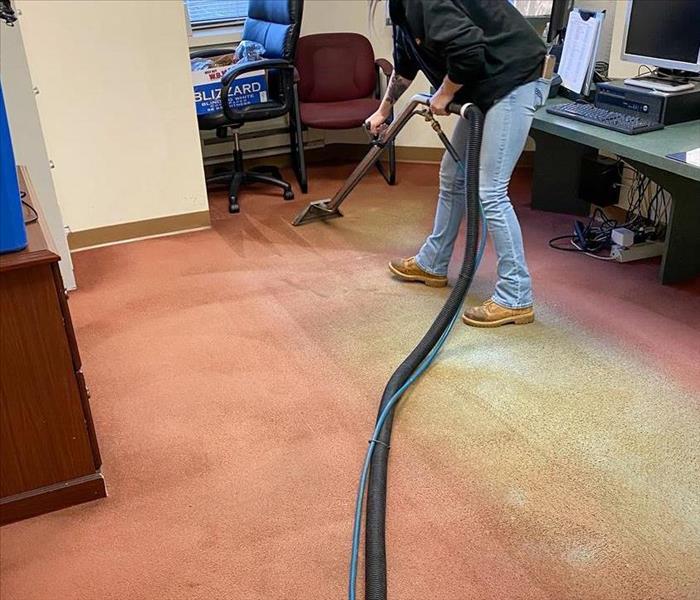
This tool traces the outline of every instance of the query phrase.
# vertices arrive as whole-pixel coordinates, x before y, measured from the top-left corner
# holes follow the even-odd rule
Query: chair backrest
[[[374,93],[377,79],[373,48],[368,39],[357,33],[325,33],[306,36],[299,39],[295,64],[299,73],[299,97],[302,102],[334,102],[369,97]]]
[[[293,62],[299,36],[303,10],[303,0],[249,0],[248,15],[243,28],[242,39],[255,41],[263,45],[266,50],[264,58],[282,58]]]

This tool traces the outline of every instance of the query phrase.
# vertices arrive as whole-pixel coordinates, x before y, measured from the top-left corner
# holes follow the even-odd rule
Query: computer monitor
[[[622,60],[673,70],[700,72],[700,0],[629,0],[624,40],[622,50]]]

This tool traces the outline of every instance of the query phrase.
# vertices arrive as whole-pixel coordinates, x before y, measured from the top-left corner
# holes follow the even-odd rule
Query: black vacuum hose
[[[466,179],[466,247],[460,274],[451,293],[434,322],[419,343],[393,374],[385,388],[379,408],[380,415],[392,397],[411,375],[436,344],[459,310],[474,277],[479,236],[480,209],[479,204],[479,161],[483,124],[483,115],[477,107],[471,104],[465,106],[461,116],[468,120],[468,136],[465,171]],[[384,424],[377,441],[371,463],[367,495],[365,555],[365,600],[387,600],[387,586],[385,528],[388,460],[393,418],[393,409]]]

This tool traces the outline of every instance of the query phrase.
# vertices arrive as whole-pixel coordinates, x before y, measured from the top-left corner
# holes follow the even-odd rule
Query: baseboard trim
[[[408,163],[429,163],[433,164],[441,161],[445,151],[443,147],[413,147],[405,146],[396,148],[397,161]],[[534,151],[524,151],[519,158],[516,168],[531,168],[534,163]]]
[[[101,498],[106,497],[105,482],[100,471],[85,476],[54,484],[0,499],[0,525],[4,525],[14,522]]]
[[[336,143],[327,145],[322,148],[308,149],[305,153],[307,162],[312,163],[340,160],[360,161],[370,149],[367,145],[350,143]],[[436,164],[441,162],[445,150],[441,147],[396,146],[396,158],[399,163],[421,163]],[[291,166],[291,157],[289,153],[246,159],[246,166],[265,164],[273,165],[283,169]],[[534,151],[524,151],[517,164],[517,168],[532,168]],[[384,161],[388,161],[388,156],[385,152],[380,159]]]
[[[396,157],[398,162],[415,163],[429,163],[433,164],[441,161],[446,149],[442,147],[429,147],[407,146],[400,146],[396,148]]]
[[[308,164],[313,164],[334,161],[361,161],[369,150],[369,145],[358,143],[336,143],[326,145],[320,148],[305,149],[305,158]],[[398,162],[415,163],[439,163],[444,152],[444,148],[432,147],[396,147],[396,157]],[[245,158],[245,168],[262,165],[269,165],[281,168],[288,168],[292,166],[291,156],[288,151],[286,154],[278,154]],[[217,167],[223,167],[231,163],[222,162],[217,164],[207,165],[207,174],[213,173]],[[382,161],[388,161],[388,155],[385,151],[381,158]]]
[[[162,217],[113,225],[69,233],[67,237],[69,247],[71,251],[132,240],[184,232],[189,230],[205,228],[210,226],[209,210]]]

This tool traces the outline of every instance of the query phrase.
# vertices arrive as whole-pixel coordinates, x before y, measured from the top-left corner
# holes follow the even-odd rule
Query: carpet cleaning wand
[[[316,201],[309,204],[293,219],[292,224],[296,226],[315,221],[332,219],[342,217],[339,207],[354,189],[363,177],[378,161],[385,148],[398,134],[414,115],[421,115],[432,122],[433,129],[437,132],[442,142],[453,157],[458,162],[459,157],[429,110],[430,96],[425,94],[418,94],[413,96],[405,108],[389,125],[384,131],[373,140],[370,150],[337,192],[332,198]],[[460,110],[460,105],[453,104],[447,109],[452,112]]]

